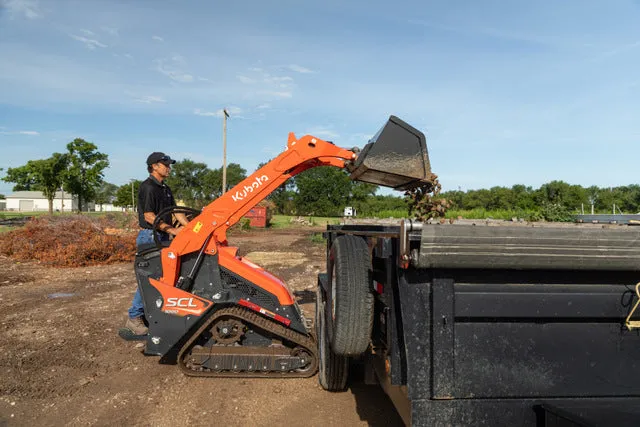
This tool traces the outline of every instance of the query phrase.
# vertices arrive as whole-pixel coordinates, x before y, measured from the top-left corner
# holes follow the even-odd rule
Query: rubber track
[[[178,355],[178,364],[183,373],[189,376],[205,377],[268,378],[302,378],[314,376],[318,367],[318,355],[316,342],[312,337],[299,333],[280,324],[241,307],[232,307],[217,310],[192,336],[181,349]],[[185,358],[189,356],[189,351],[196,341],[216,320],[223,316],[228,316],[256,326],[275,335],[280,338],[294,343],[303,348],[311,354],[312,359],[310,368],[302,372],[295,371],[283,372],[279,371],[269,372],[252,372],[248,371],[238,372],[196,371],[186,367]]]

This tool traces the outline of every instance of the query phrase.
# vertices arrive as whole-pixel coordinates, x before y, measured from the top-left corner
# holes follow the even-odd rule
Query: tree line
[[[555,180],[536,188],[519,184],[511,187],[493,187],[489,189],[483,189],[464,191],[450,191],[441,193],[440,196],[453,202],[453,206],[458,210],[471,210],[480,208],[492,211],[502,210],[509,211],[529,219],[544,219],[550,221],[570,220],[575,214],[582,213],[636,213],[640,212],[640,185],[634,184],[625,186],[607,187],[573,185],[560,180]]]
[[[610,212],[623,213],[640,213],[640,185],[633,185],[603,188],[595,186],[585,187],[560,181],[552,181],[536,188],[519,184],[508,187],[497,186],[487,189],[441,192],[438,197],[448,200],[454,211],[471,211],[477,209],[492,211],[504,211],[511,215],[533,220],[563,221],[572,219],[573,215],[582,211],[599,213]],[[118,186],[104,180],[104,171],[109,165],[108,155],[98,152],[98,147],[91,142],[78,138],[67,144],[65,153],[53,153],[48,159],[30,160],[25,165],[8,169],[2,180],[15,184],[13,191],[42,191],[49,201],[49,211],[52,212],[53,200],[57,191],[61,189],[79,198],[79,211],[88,200],[100,204],[112,203],[122,207],[135,207],[140,180],[132,180],[128,183]],[[378,186],[351,180],[347,172],[333,167],[320,167],[310,169],[292,178],[268,196],[267,201],[274,213],[292,215],[341,216],[345,206],[355,207],[359,216],[388,216],[391,212],[401,216],[408,214],[408,198],[403,195],[378,195]],[[204,163],[184,159],[173,165],[171,174],[166,181],[181,204],[200,209],[222,195],[222,168],[211,169]],[[248,176],[247,170],[237,163],[229,163],[226,173],[227,191]],[[267,164],[262,162],[256,170]]]
[[[57,191],[63,190],[78,197],[78,209],[82,210],[83,204],[95,198],[98,189],[103,183],[104,171],[109,165],[108,155],[98,152],[96,145],[81,138],[77,138],[66,145],[67,151],[63,153],[54,152],[49,158],[29,161],[22,166],[7,169],[6,174],[2,179],[6,182],[14,183],[13,191],[41,191],[48,200],[49,204],[49,212],[53,213],[53,201]]]

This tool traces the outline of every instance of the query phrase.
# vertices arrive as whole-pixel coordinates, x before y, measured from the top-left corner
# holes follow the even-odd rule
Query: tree
[[[534,191],[531,186],[526,186],[521,184],[517,184],[512,186],[511,191],[513,196],[514,208],[522,210],[532,210],[536,208],[535,200],[534,202],[533,197]]]
[[[103,181],[98,188],[95,195],[94,202],[100,205],[100,210],[102,210],[102,205],[110,203],[114,201],[118,187],[114,184]]]
[[[2,178],[3,181],[7,182],[16,183],[12,189],[14,191],[39,191],[41,188],[37,185],[39,184],[35,181],[35,177],[31,174],[26,164],[22,166],[13,168],[8,168],[6,176]]]
[[[203,192],[205,199],[204,206],[222,195],[222,168],[217,168],[219,169],[208,170],[204,178],[204,185]],[[228,191],[247,177],[246,170],[236,163],[231,163],[227,165],[226,183]]]
[[[175,200],[181,200],[185,205],[195,207],[201,207],[200,205],[204,199],[204,180],[208,169],[206,163],[197,163],[189,159],[185,159],[172,166],[172,170],[170,175],[166,180],[167,185],[171,187]]]
[[[181,200],[184,205],[199,209],[205,206],[217,198],[222,194],[222,168],[212,170],[204,163],[195,162],[189,159],[185,159],[176,163],[172,168],[172,172],[166,181],[171,188],[176,200]],[[235,185],[246,178],[246,170],[236,163],[230,163],[227,167],[227,185],[228,189]]]
[[[99,152],[96,145],[81,138],[76,138],[67,145],[69,156],[69,168],[65,176],[65,189],[78,197],[78,210],[82,212],[83,203],[94,198],[99,187],[103,181],[103,171],[109,166],[108,155]]]
[[[294,179],[288,179],[281,185],[267,196],[266,200],[274,204],[275,213],[287,215],[292,215],[295,211],[294,202],[295,188]],[[255,172],[265,166],[271,159],[266,162],[260,163],[254,172]]]
[[[343,170],[328,166],[309,169],[301,173],[294,178],[297,191],[294,197],[294,203],[297,214],[302,215],[331,216],[338,216],[342,214],[342,209],[349,204],[351,194],[352,182],[347,173]]]
[[[114,206],[125,207],[135,207],[137,204],[137,197],[139,188],[142,181],[138,180],[133,180],[132,183],[122,185],[117,188],[113,202]]]
[[[15,182],[19,188],[28,188],[34,191],[41,191],[48,200],[49,208],[49,213],[53,214],[53,201],[57,192],[60,188],[63,182],[64,173],[66,171],[69,158],[66,154],[54,153],[51,158],[45,159],[28,161],[26,165],[16,168],[9,168],[7,171],[7,176],[2,179],[8,182]]]
[[[373,184],[357,181],[351,181],[350,192],[348,201],[349,205],[355,207],[357,212],[361,212],[366,209],[369,199],[374,196],[379,186]]]

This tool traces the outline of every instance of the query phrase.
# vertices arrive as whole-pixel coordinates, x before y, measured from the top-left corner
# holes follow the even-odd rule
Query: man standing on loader
[[[138,219],[141,229],[138,234],[136,241],[137,247],[154,243],[153,230],[153,224],[158,213],[162,210],[176,205],[171,189],[164,181],[170,175],[171,165],[177,162],[161,152],[152,152],[147,159],[147,170],[150,175],[140,186],[138,193]],[[125,326],[133,335],[142,338],[146,335],[148,330],[143,320],[144,312],[144,307],[141,294],[137,287],[131,306],[128,310],[128,317]],[[171,214],[166,214],[158,222],[156,228],[161,242],[168,242],[170,237],[178,234],[181,229],[172,226]],[[175,217],[182,226],[187,225],[188,221],[183,214],[175,213]]]

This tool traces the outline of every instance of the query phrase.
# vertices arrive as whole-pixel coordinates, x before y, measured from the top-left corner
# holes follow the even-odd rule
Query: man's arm
[[[179,221],[182,226],[186,226],[189,222],[186,217],[184,213],[174,213],[175,218]]]
[[[159,230],[175,236],[180,232],[180,229],[175,228],[168,224],[162,220],[158,221],[157,229]],[[151,224],[155,221],[156,217],[155,213],[151,212],[144,212],[144,220]]]

